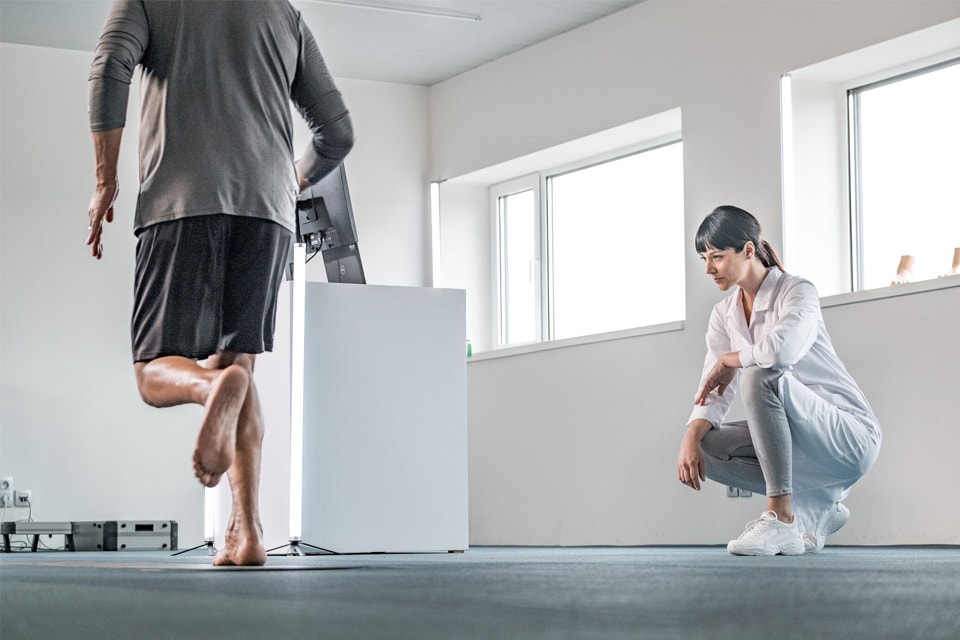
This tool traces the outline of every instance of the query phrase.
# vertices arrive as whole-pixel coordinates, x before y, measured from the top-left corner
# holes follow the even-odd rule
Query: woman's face
[[[710,248],[701,254],[701,258],[705,263],[705,272],[712,278],[721,291],[726,291],[739,284],[749,273],[750,259],[753,254],[752,243],[748,242],[743,251],[737,252],[732,249],[721,249]]]

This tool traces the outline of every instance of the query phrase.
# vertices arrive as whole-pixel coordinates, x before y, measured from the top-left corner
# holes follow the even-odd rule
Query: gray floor
[[[721,547],[649,547],[640,548],[474,548],[463,554],[271,557],[262,569],[214,569],[206,556],[126,552],[77,553],[51,552],[0,554],[0,635],[4,640],[113,638],[240,639],[314,638],[401,639],[674,638],[688,640],[702,638],[907,639],[960,639],[960,547],[918,548],[829,547],[812,557],[734,558]]]

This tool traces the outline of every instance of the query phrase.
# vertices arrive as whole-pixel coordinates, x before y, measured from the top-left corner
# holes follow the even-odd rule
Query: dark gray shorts
[[[164,356],[176,355],[202,360],[220,351],[255,354],[272,350],[277,296],[291,244],[291,233],[276,223],[262,219],[228,215],[202,215],[147,226],[137,238],[134,307],[131,326],[133,362],[148,361]]]

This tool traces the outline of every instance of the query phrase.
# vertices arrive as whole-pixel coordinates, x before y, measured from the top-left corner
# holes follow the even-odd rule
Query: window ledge
[[[603,342],[613,341],[647,335],[683,330],[684,326],[683,320],[667,323],[598,334],[570,338],[558,340],[497,348],[492,350],[476,353],[467,361],[489,360],[509,357],[550,350]]]
[[[651,326],[545,342],[498,348],[488,351],[474,353],[468,361],[478,361],[498,359],[570,347],[683,330],[684,326],[683,320]],[[835,307],[888,298],[919,294],[925,292],[960,287],[960,275],[957,275],[856,292],[850,292],[821,298],[821,308]]]
[[[850,292],[821,298],[821,308],[835,307],[875,300],[903,296],[956,287],[960,287],[960,275],[952,275],[926,280],[855,292]]]

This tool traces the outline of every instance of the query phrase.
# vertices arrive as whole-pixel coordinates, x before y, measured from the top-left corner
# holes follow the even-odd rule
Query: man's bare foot
[[[205,415],[199,432],[193,457],[195,476],[207,487],[217,486],[222,476],[232,464],[234,459],[237,422],[249,385],[249,373],[240,365],[231,365],[222,371],[212,385],[205,403]]]
[[[232,516],[226,532],[224,548],[219,551],[213,561],[213,566],[261,566],[265,564],[267,556],[262,540],[262,527],[259,522],[245,523]]]

